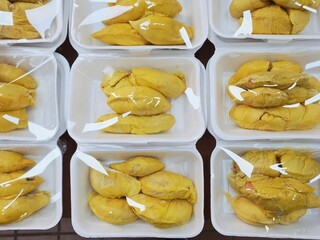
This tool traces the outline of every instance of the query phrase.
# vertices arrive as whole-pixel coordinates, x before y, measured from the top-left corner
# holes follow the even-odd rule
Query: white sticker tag
[[[234,37],[238,37],[243,34],[244,36],[245,37],[252,34],[253,31],[252,18],[250,10],[248,10],[243,12],[243,21],[241,25],[238,30],[237,30],[233,36]]]
[[[2,116],[3,118],[12,123],[18,125],[20,120],[20,119],[6,114]]]
[[[305,65],[305,70],[312,69],[313,68],[320,67],[320,61],[314,61],[316,62],[312,62]]]
[[[288,88],[288,90],[291,90],[296,87],[297,83],[296,81],[293,85]]]
[[[304,9],[309,11],[313,13],[317,13],[317,10],[315,9],[304,5],[302,8],[304,8]]]
[[[91,168],[92,168],[101,173],[107,176],[109,176],[106,170],[102,164],[95,158],[89,155],[79,151],[77,151],[76,156],[83,162]]]
[[[51,197],[51,203],[54,203],[62,198],[62,194],[63,193],[59,192],[58,193]]]
[[[88,16],[80,23],[79,27],[96,23],[109,19],[111,19],[121,15],[122,14],[132,9],[134,7],[132,6],[111,6],[113,7],[109,7],[97,10],[98,11],[95,11]]]
[[[250,178],[254,168],[253,164],[250,163],[246,160],[229,150],[222,147],[218,147],[221,149],[228,155],[236,162],[240,169],[244,174]]]
[[[300,107],[300,103],[295,103],[297,104],[285,105],[282,107],[286,108],[296,108]]]
[[[61,156],[61,152],[59,148],[57,147],[43,158],[40,162],[27,172],[21,176],[16,179],[5,182],[0,184],[0,186],[2,186],[15,181],[22,179],[34,177],[41,174],[46,168],[50,163],[56,159]]]
[[[116,0],[90,0],[90,2],[97,2],[110,3],[115,3],[118,1]]]
[[[93,123],[87,123],[84,128],[82,132],[83,133],[93,131],[101,130],[105,128],[109,127],[113,125],[119,121],[118,117],[113,117],[115,118],[112,118],[103,122]]]
[[[305,101],[305,105],[307,105],[320,101],[320,93],[316,94],[318,95],[313,96],[313,97],[308,99]]]
[[[32,122],[28,122],[28,127],[30,132],[35,136],[37,140],[45,140],[50,137],[54,135],[56,130],[56,129],[51,130],[47,129],[42,126]]]
[[[26,10],[26,14],[27,18],[33,27],[38,31],[42,38],[46,38],[45,34],[46,30],[50,29],[51,26],[53,21],[58,14],[60,9],[60,0],[51,0],[50,2],[40,7],[34,9]]]
[[[111,78],[113,74],[115,71],[115,70],[112,66],[108,65],[103,69],[103,73],[109,77]]]
[[[185,93],[188,99],[190,104],[191,104],[193,108],[197,110],[198,109],[200,108],[201,100],[200,102],[200,97],[195,95],[193,92],[194,91],[190,88],[187,88],[185,91]]]
[[[133,200],[128,197],[126,197],[126,200],[129,206],[139,208],[140,212],[146,211],[145,210],[145,206],[141,204],[140,204]]]
[[[285,170],[288,168],[282,168],[281,165],[283,163],[280,163],[272,165],[271,164],[270,168],[281,173],[282,174],[287,175],[288,174]]]
[[[12,12],[0,11],[0,25],[13,26],[14,24],[13,18],[13,14]]]
[[[130,115],[131,113],[131,111],[128,112],[122,114],[123,119],[124,118]]]
[[[310,184],[319,180],[320,178],[320,174],[314,178],[309,182]]]
[[[246,92],[246,90],[237,86],[231,85],[230,87],[229,85],[229,90],[234,97],[238,100],[240,101],[244,101],[244,99],[241,94],[242,92]]]
[[[192,48],[192,44],[189,37],[187,32],[185,28],[183,26],[179,31],[181,36],[187,47],[188,48]]]

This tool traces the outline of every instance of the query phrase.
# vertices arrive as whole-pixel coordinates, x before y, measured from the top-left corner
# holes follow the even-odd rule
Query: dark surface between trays
[[[72,227],[70,218],[71,216],[70,188],[70,160],[77,147],[77,145],[67,132],[59,139],[59,145],[67,148],[66,149],[63,159],[63,218],[57,226],[51,229],[44,231],[0,231],[0,240],[38,240],[42,239],[49,240],[69,240],[84,239],[75,233]],[[211,223],[210,210],[210,157],[213,150],[215,148],[216,142],[213,136],[212,137],[208,131],[206,131],[202,138],[198,141],[197,146],[198,151],[201,153],[204,165],[204,210],[205,222],[203,230],[198,236],[191,239],[198,240],[207,240],[211,239],[218,240],[224,239],[237,240],[254,239],[252,238],[227,237],[220,234],[214,229]],[[200,50],[196,53],[196,57],[206,66],[208,61],[213,55],[215,50],[214,45],[207,40]],[[57,49],[57,52],[63,55],[68,61],[71,66],[77,57],[77,52],[72,47],[68,39]],[[105,238],[108,239],[126,239],[124,238]],[[158,238],[147,238],[150,239],[160,239]],[[138,239],[145,239],[143,238],[135,238]]]

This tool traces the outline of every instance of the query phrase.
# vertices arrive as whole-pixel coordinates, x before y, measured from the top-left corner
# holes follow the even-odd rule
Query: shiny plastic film
[[[70,130],[71,135],[76,134],[76,137],[86,138],[96,136],[102,140],[120,138],[119,134],[132,135],[130,139],[142,136],[150,135],[150,138],[162,138],[161,135],[180,134],[180,125],[184,125],[188,129],[187,122],[190,114],[196,114],[196,121],[201,124],[203,120],[200,97],[199,85],[196,69],[186,69],[186,64],[193,68],[192,63],[188,61],[183,63],[177,60],[176,67],[170,67],[166,64],[156,65],[160,62],[156,58],[146,65],[147,61],[140,58],[136,64],[134,59],[125,60],[129,66],[121,67],[125,64],[120,62],[121,68],[118,63],[103,64],[103,61],[97,60],[91,60],[99,64],[95,68],[99,68],[98,73],[93,69],[86,67],[86,69],[81,67],[87,60],[79,62],[73,70],[73,78],[70,89],[71,91],[71,101],[68,126]],[[80,92],[86,91],[86,96],[93,99],[95,104],[89,107],[85,106],[80,110],[77,105],[83,95],[76,90],[81,86],[80,81],[87,85],[88,89],[81,89]],[[181,113],[182,107],[186,109],[183,119]],[[193,130],[185,129],[185,133]],[[138,62],[145,62],[140,65]],[[78,119],[77,115],[82,116]]]
[[[0,4],[0,44],[28,43],[37,42],[50,42],[55,40],[62,30],[62,0],[23,0],[19,1],[11,0],[2,0]]]
[[[268,236],[277,237],[280,233],[284,237],[295,236],[301,238],[311,237],[316,233],[306,229],[306,225],[315,226],[319,219],[320,198],[319,193],[320,163],[319,152],[316,148],[300,147],[285,147],[281,146],[273,147],[268,146],[260,147],[253,144],[251,148],[248,146],[232,146],[228,147],[219,147],[212,156],[212,161],[220,161],[215,166],[219,165],[219,168],[223,176],[222,184],[214,184],[214,194],[221,193],[219,197],[223,198],[222,202],[214,204],[222,204],[220,211],[213,216],[215,224],[219,224],[216,218],[218,214],[221,215],[230,216],[230,225],[238,224],[243,225],[245,229],[239,230],[237,234],[241,234],[249,229],[256,229],[251,231],[258,235],[253,236]],[[251,171],[248,173],[248,164],[252,166]],[[237,223],[237,221],[243,222],[243,224]],[[301,232],[302,228],[305,233]]]
[[[130,49],[143,49],[144,46],[149,49],[160,48],[174,48],[193,49],[198,47],[204,42],[207,32],[204,25],[207,23],[195,19],[196,16],[201,16],[201,12],[204,13],[203,3],[198,3],[195,9],[199,13],[192,13],[193,6],[183,0],[129,0],[107,1],[90,1],[74,0],[72,18],[72,36],[77,44],[85,48],[95,49],[102,48],[107,48],[114,46],[121,46]],[[195,1],[190,4],[195,4]]]
[[[276,131],[312,129],[319,125],[320,113],[320,107],[319,103],[320,97],[320,80],[314,76],[304,72],[304,67],[294,62],[284,59],[275,61],[259,60],[254,60],[244,63],[229,80],[227,90],[229,96],[236,105],[232,107],[229,113],[230,118],[241,128],[260,130]]]
[[[211,14],[218,14],[217,9],[224,9],[220,12],[228,11],[227,19],[224,15],[220,14],[217,16],[210,16],[211,20],[211,24],[215,33],[222,37],[229,38],[247,38],[264,39],[272,41],[289,41],[295,39],[316,39],[320,38],[320,32],[313,30],[319,26],[319,10],[320,2],[317,0],[283,0],[268,1],[262,0],[255,1],[237,0],[232,0],[232,1],[220,3],[215,3],[219,1],[211,1],[210,10]]]
[[[30,227],[35,229],[40,228],[44,229],[54,225],[52,221],[56,221],[60,218],[59,214],[58,205],[61,205],[61,182],[59,185],[60,176],[57,173],[57,165],[61,163],[62,156],[60,149],[47,146],[43,147],[36,146],[26,147],[21,147],[1,146],[0,155],[0,207],[1,211],[0,228],[4,230],[21,228],[26,229]],[[39,219],[46,213],[50,215],[51,219],[45,222],[46,226],[40,226]],[[52,214],[47,212],[52,210]],[[59,179],[55,182],[55,178]]]
[[[116,225],[123,225],[123,230],[117,234],[128,234],[127,230],[137,226],[143,227],[139,230],[147,228],[171,229],[191,224],[198,215],[198,208],[196,207],[202,199],[201,190],[196,188],[199,186],[195,181],[194,176],[190,175],[191,168],[188,167],[181,171],[177,171],[178,162],[174,159],[169,159],[162,154],[162,158],[158,158],[159,153],[158,150],[145,152],[128,153],[124,154],[120,152],[102,153],[85,153],[78,150],[75,155],[79,164],[83,165],[87,172],[89,187],[85,187],[87,196],[85,196],[86,205],[95,216],[89,216],[106,228],[112,228],[109,230],[112,235]],[[185,162],[185,167],[193,162],[190,159]]]
[[[0,57],[0,140],[33,140],[42,141],[50,139],[55,135],[58,129],[58,116],[57,95],[57,64],[54,56],[49,54],[44,56],[32,55],[25,56],[21,55],[14,56],[2,55]],[[51,75],[47,76],[48,71]]]

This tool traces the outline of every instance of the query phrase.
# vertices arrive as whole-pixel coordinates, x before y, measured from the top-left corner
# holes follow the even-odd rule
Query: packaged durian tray
[[[59,137],[66,131],[65,116],[65,90],[70,71],[69,64],[62,55],[53,52],[65,40],[67,32],[68,5],[60,1],[36,1],[1,1],[0,52],[1,110],[0,129],[0,176],[1,180],[0,207],[1,211],[0,230],[25,230],[48,229],[54,227],[60,221],[62,214],[62,151],[57,144]],[[43,19],[43,26],[36,21],[35,14],[38,21]]]
[[[255,0],[250,1],[244,0],[229,0],[225,1],[213,0],[209,0],[208,2],[210,29],[217,35],[226,41],[244,39],[248,40],[251,39],[262,40],[270,42],[289,42],[293,40],[311,40],[320,39],[320,19],[319,10],[320,2],[317,0]]]
[[[206,128],[206,75],[204,67],[194,56],[208,36],[208,25],[206,7],[206,1],[136,1],[118,1],[116,5],[110,1],[91,1],[73,0],[70,15],[69,34],[71,43],[80,55],[72,66],[70,80],[68,85],[67,128],[70,135],[78,144],[78,148],[71,161],[71,192],[72,224],[77,234],[83,237],[147,237],[174,238],[195,237],[201,232],[204,224],[203,205],[204,204],[202,159],[195,145],[204,133]],[[136,168],[139,174],[132,173]]]
[[[276,238],[319,239],[319,234],[320,181],[320,163],[319,144],[307,142],[272,142],[268,141],[250,142],[231,141],[227,142],[219,140],[211,158],[211,220],[214,227],[219,233],[229,236],[242,236]]]

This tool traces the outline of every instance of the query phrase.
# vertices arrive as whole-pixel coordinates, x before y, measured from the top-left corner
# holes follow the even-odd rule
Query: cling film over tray
[[[148,67],[137,67],[130,70],[116,70],[112,73],[104,78],[100,86],[103,92],[107,97],[107,103],[112,110],[117,113],[103,115],[97,119],[97,122],[105,122],[114,119],[115,122],[102,129],[104,132],[115,133],[148,134],[152,134],[167,131],[175,125],[175,117],[171,114],[165,113],[171,109],[171,104],[167,98],[176,98],[183,94],[186,89],[185,77],[183,73],[171,73]]]
[[[25,39],[29,40],[34,39],[47,38],[51,37],[46,32],[42,32],[43,28],[46,27],[45,31],[46,30],[50,30],[52,22],[51,22],[51,17],[55,18],[59,10],[55,9],[58,5],[56,0],[0,0],[0,14],[1,18],[3,18],[0,22],[0,39],[9,39],[16,40]],[[43,17],[40,12],[46,12],[50,8],[51,14]],[[40,9],[45,6],[48,8],[45,11]],[[7,18],[7,21],[3,20]],[[47,5],[50,3],[50,6]],[[38,18],[38,21],[35,19]]]
[[[102,42],[112,45],[132,46],[147,45],[181,45],[186,42],[181,34],[181,29],[184,29],[188,38],[192,40],[194,33],[194,29],[175,19],[176,16],[183,10],[181,4],[176,0],[154,0],[150,1],[144,0],[119,0],[115,3],[109,3],[109,10],[114,9],[113,12],[119,11],[118,16],[111,18],[107,16],[103,23],[105,27],[99,31],[92,34],[92,37]]]
[[[34,161],[26,158],[17,152],[4,150],[0,150],[0,206],[1,214],[0,223],[1,225],[13,223],[27,218],[35,213],[49,204],[51,195],[48,191],[36,190],[44,183],[45,179],[39,176],[28,177],[19,179],[19,178],[26,174],[28,170],[38,164]]]
[[[243,13],[248,10],[251,11],[252,29],[252,34],[283,34],[287,35],[294,34],[298,34],[303,31],[310,21],[310,15],[316,13],[320,5],[320,1],[318,0],[244,0],[233,0],[229,7],[229,11],[232,17],[238,19],[240,24],[244,21],[243,17],[244,17]]]
[[[266,60],[252,60],[242,65],[233,76],[229,79],[227,92],[229,96],[236,105],[232,107],[229,113],[230,118],[241,128],[260,130],[277,131],[311,129],[317,127],[320,122],[320,105],[318,104],[320,92],[320,81],[315,77],[303,72],[303,67],[293,62],[285,59],[271,62]]]
[[[234,197],[227,193],[225,195],[239,219],[248,224],[258,226],[273,225],[278,224],[287,225],[295,222],[307,214],[308,209],[320,207],[320,198],[315,194],[316,188],[309,185],[320,176],[320,165],[314,153],[306,150],[278,149],[276,150],[249,150],[241,157],[246,161],[253,166],[252,174],[249,176],[240,170],[243,166],[233,161],[232,170],[227,177],[229,184],[236,194]]]
[[[95,190],[88,196],[88,204],[93,213],[100,219],[108,223],[118,225],[128,224],[140,219],[158,228],[169,228],[183,225],[187,223],[192,216],[193,206],[197,201],[197,192],[192,180],[180,174],[169,171],[165,169],[166,165],[156,158],[147,156],[136,156],[130,158],[124,162],[109,164],[109,168],[105,168],[106,172],[105,174],[90,168],[89,173],[91,186]]]

